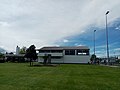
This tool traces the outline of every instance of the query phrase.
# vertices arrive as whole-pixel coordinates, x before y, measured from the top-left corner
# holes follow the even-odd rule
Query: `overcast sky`
[[[113,22],[118,18],[120,17],[120,0],[0,0],[0,47],[5,49],[9,51],[15,51],[15,49],[17,45],[21,47],[24,46],[28,47],[32,44],[33,44],[38,48],[42,47],[43,46],[56,45],[60,45],[60,42],[56,44],[55,42],[61,40],[63,40],[63,42],[68,42],[68,40],[63,38],[77,35],[81,35],[86,32],[87,32],[88,28],[93,27],[95,27],[104,28],[105,24],[105,14],[108,9],[110,13],[108,17],[109,19],[108,23]]]

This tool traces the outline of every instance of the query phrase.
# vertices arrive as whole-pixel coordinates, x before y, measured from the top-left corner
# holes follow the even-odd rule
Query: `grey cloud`
[[[14,47],[19,44],[20,45],[26,46],[32,43],[36,44],[38,48],[44,45],[50,45],[54,43],[54,41],[61,39],[61,38],[80,33],[81,34],[86,31],[87,26],[91,24],[95,24],[95,25],[100,27],[104,27],[104,22],[105,18],[104,13],[105,15],[106,10],[110,10],[109,21],[110,22],[111,21],[112,22],[115,18],[119,17],[119,13],[118,11],[120,10],[119,6],[120,2],[119,0],[114,1],[112,0],[0,0],[0,12],[1,10],[0,19],[0,30],[3,30],[0,34],[0,43],[6,47],[10,50],[14,50]],[[8,37],[10,40],[12,45],[8,45]],[[15,41],[13,43],[12,39],[13,40]]]

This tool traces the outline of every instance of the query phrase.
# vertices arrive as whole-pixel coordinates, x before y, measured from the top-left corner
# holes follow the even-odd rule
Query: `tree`
[[[91,63],[97,62],[96,61],[96,55],[93,54],[90,59]]]
[[[5,58],[4,54],[2,53],[0,53],[0,58]]]
[[[1,63],[5,62],[5,58],[4,54],[0,53],[0,61]]]
[[[26,47],[23,46],[20,50],[19,53],[21,54],[25,54],[26,52]]]
[[[37,55],[35,48],[37,48],[33,45],[32,45],[26,50],[25,57],[30,59],[30,66],[34,65],[33,64],[33,60],[36,60],[38,58]]]

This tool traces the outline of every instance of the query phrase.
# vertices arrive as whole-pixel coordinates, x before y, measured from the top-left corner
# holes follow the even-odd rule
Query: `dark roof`
[[[62,47],[58,47],[54,46],[56,47],[44,47],[40,49],[37,50],[60,50],[73,49],[85,49],[89,50],[90,49],[86,46],[70,46]]]

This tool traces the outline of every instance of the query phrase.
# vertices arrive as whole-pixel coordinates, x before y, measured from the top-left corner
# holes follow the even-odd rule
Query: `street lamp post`
[[[94,30],[94,56],[95,54],[95,34],[96,30]]]
[[[107,11],[105,15],[106,15],[106,43],[107,51],[107,55],[108,65],[110,62],[109,56],[109,52],[108,41],[108,33],[107,20],[107,16],[109,13],[109,11]]]

